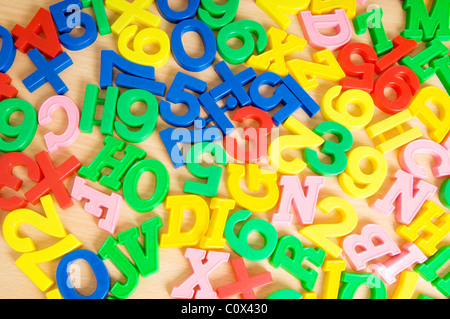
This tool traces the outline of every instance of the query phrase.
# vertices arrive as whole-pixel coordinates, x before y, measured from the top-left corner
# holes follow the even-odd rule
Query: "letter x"
[[[246,63],[251,67],[259,71],[266,71],[273,72],[283,77],[289,74],[289,70],[286,66],[285,57],[297,51],[302,51],[307,43],[305,40],[294,35],[289,35],[285,32],[276,28],[272,28],[268,30],[269,48],[263,53],[257,56],[252,56]]]
[[[116,12],[122,13],[112,26],[111,29],[114,34],[118,35],[129,25],[135,22],[138,22],[148,27],[157,27],[161,24],[161,19],[157,16],[146,10],[154,0],[136,0],[131,3],[127,1],[123,0],[106,0],[105,4],[107,8]]]
[[[264,286],[273,282],[272,276],[269,271],[262,273],[252,277],[249,277],[245,263],[243,257],[232,260],[231,262],[237,281],[234,283],[224,286],[218,288],[217,292],[220,299],[224,299],[238,294],[242,295],[244,299],[256,299],[256,297],[253,289],[259,287]]]
[[[211,286],[207,275],[222,264],[228,261],[230,254],[226,253],[211,251],[208,252],[203,250],[188,248],[186,251],[185,256],[189,261],[193,270],[193,274],[179,286],[172,289],[171,297],[175,298],[192,299],[195,293],[195,299],[213,299],[216,297],[216,293]],[[197,292],[193,289],[198,286]],[[202,261],[206,259],[206,262]]]
[[[61,72],[73,64],[72,60],[65,51],[48,62],[43,55],[37,49],[33,49],[28,54],[29,57],[38,69],[22,81],[31,94],[47,82],[52,85],[52,86],[59,95],[65,94],[68,90],[68,88],[59,76]]]
[[[41,170],[44,177],[40,182],[25,194],[25,196],[30,203],[36,205],[41,197],[52,192],[58,202],[59,206],[63,209],[66,209],[74,205],[70,195],[62,182],[78,170],[81,166],[80,161],[74,156],[71,157],[58,167],[55,168],[49,155],[47,152],[44,151],[35,155],[35,158]]]

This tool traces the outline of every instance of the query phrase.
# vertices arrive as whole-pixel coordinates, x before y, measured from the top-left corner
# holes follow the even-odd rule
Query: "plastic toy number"
[[[17,259],[16,264],[36,285],[42,291],[48,291],[56,282],[39,268],[38,264],[53,261],[63,256],[71,251],[81,247],[82,243],[72,234],[67,234],[62,224],[57,212],[53,201],[51,195],[47,195],[41,198],[41,202],[45,213],[45,217],[35,212],[28,209],[19,209],[14,211],[7,215],[3,224],[3,234],[8,245],[16,251],[24,254]],[[27,237],[23,238],[19,236],[19,227],[25,222],[49,235],[58,238],[62,240],[52,246],[38,251],[33,240]]]
[[[124,140],[131,143],[139,143],[151,136],[155,129],[159,113],[158,102],[155,96],[150,92],[143,90],[133,89],[135,90],[129,90],[123,93],[120,97],[117,104],[117,114],[121,121],[122,122],[116,121],[114,126],[117,133]],[[131,110],[131,106],[137,102],[142,102],[146,105],[147,109],[143,115],[134,115]],[[138,130],[134,130],[137,128],[141,128]]]
[[[207,88],[207,83],[201,80],[181,72],[178,71],[167,94],[166,99],[160,102],[160,109],[161,117],[170,125],[181,127],[188,127],[194,124],[194,121],[199,117],[201,108],[200,103],[195,95],[184,90],[190,90],[199,94],[203,93]],[[186,105],[188,111],[183,115],[179,116],[173,113],[171,107],[171,103],[182,103]]]
[[[289,135],[282,136],[272,142],[269,148],[268,154],[270,158],[271,164],[277,171],[284,174],[295,175],[303,171],[308,165],[302,160],[298,158],[291,161],[286,161],[282,156],[283,151],[290,149],[296,149],[300,150],[309,147],[317,147],[323,144],[324,140],[318,135],[309,129],[293,117],[289,117],[285,122],[283,126],[289,129],[294,135]]]
[[[328,176],[336,176],[343,172],[347,166],[347,162],[348,162],[346,153],[353,145],[353,137],[349,130],[340,124],[335,122],[327,121],[329,122],[323,122],[316,127],[313,131],[320,136],[331,133],[337,136],[340,141],[337,143],[326,140],[321,149],[321,153],[331,156],[331,164],[324,164],[319,158],[317,152],[309,148],[304,150],[304,156],[306,159],[309,168],[319,175]]]
[[[349,78],[344,78],[341,82],[342,87],[345,89],[359,89],[371,93],[373,90],[373,85],[375,74],[375,64],[378,58],[377,54],[373,48],[369,45],[361,43],[350,43],[343,48],[339,54],[337,59],[342,68]],[[359,55],[363,60],[365,64],[355,64],[352,60],[352,55]]]
[[[410,69],[404,66],[394,66],[383,73],[376,81],[374,85],[374,90],[372,94],[373,99],[376,106],[383,111],[390,114],[395,114],[402,111],[408,107],[414,94],[420,89],[420,82],[416,74]],[[387,98],[384,91],[388,88],[393,89],[396,93],[397,97],[394,99]]]
[[[177,63],[184,69],[193,72],[199,72],[204,70],[211,66],[215,58],[217,51],[216,39],[211,29],[202,21],[194,19],[189,19],[181,22],[176,25],[172,33],[171,38],[172,49],[173,55]],[[198,58],[193,58],[188,55],[183,45],[182,36],[188,32],[196,32],[202,39],[205,49],[204,54]]]
[[[41,202],[45,213],[45,217],[29,209],[18,209],[8,214],[3,224],[3,234],[8,245],[17,252],[25,253],[37,250],[36,246],[30,238],[23,238],[19,236],[19,227],[25,223],[30,225],[53,237],[60,238],[64,238],[67,234],[57,213],[52,199],[50,195],[48,195],[41,198]]]
[[[138,32],[138,25],[133,25],[126,28],[119,36],[118,43],[119,52],[127,59],[136,63],[157,68],[162,66],[169,60],[171,47],[170,40],[166,33],[160,29],[156,28],[148,28]],[[158,52],[154,54],[147,54],[144,49],[149,44],[157,45],[159,48]],[[129,43],[133,37],[134,51],[129,48]]]
[[[339,181],[340,185],[345,192],[351,196],[357,198],[367,198],[375,194],[381,187],[386,177],[388,170],[387,162],[384,156],[376,149],[369,147],[359,147],[350,151],[348,157],[348,165],[344,173],[339,176]],[[360,166],[363,160],[367,160],[371,163],[372,170],[370,173],[366,173]]]
[[[245,258],[252,261],[260,261],[270,256],[276,248],[278,237],[275,227],[265,220],[259,219],[254,219],[246,220],[253,214],[249,211],[244,210],[234,213],[228,220],[225,227],[225,236],[232,249]],[[253,232],[257,232],[264,237],[265,242],[263,247],[259,249],[256,249],[250,246],[248,242],[248,235]],[[246,221],[239,231],[237,235],[235,234],[234,229],[237,223],[243,222]]]
[[[199,162],[199,157],[205,153],[210,153],[215,156],[217,164],[225,166],[227,164],[226,153],[224,149],[218,144],[205,142],[194,144],[188,152],[187,157],[187,168],[192,175],[198,178],[207,179],[207,183],[203,184],[198,182],[190,181],[186,181],[184,187],[184,192],[197,194],[210,197],[215,197],[217,194],[220,182],[222,176],[223,168],[219,166],[204,167]]]
[[[356,212],[352,205],[342,198],[336,197],[329,197],[318,203],[318,209],[327,214],[335,210],[342,216],[342,222],[332,225],[312,225],[304,228],[299,231],[300,234],[317,244],[321,248],[331,255],[334,258],[338,258],[342,251],[341,247],[327,238],[330,237],[342,237],[352,232],[357,225],[358,217]]]
[[[240,64],[246,62],[254,52],[256,47],[257,54],[261,54],[266,48],[268,41],[267,33],[262,25],[256,21],[248,20],[241,20],[229,24],[221,29],[217,36],[217,40],[218,52],[225,61],[231,64]],[[239,39],[242,43],[242,47],[237,49],[229,46],[228,41],[232,39]],[[254,38],[254,37],[256,37],[256,43]]]
[[[186,9],[182,11],[176,11],[171,9],[169,3],[170,0],[157,0],[158,8],[159,11],[164,18],[166,20],[172,23],[178,23],[181,21],[194,18],[198,10],[200,4],[200,0],[188,0],[188,4]]]
[[[227,2],[223,4],[217,4],[212,0],[201,0],[200,8],[198,10],[197,14],[199,19],[205,23],[213,30],[218,30],[232,22],[235,18],[238,10],[239,4],[239,0],[227,0]]]
[[[337,122],[343,125],[350,130],[354,130],[366,127],[372,119],[374,114],[374,103],[370,94],[361,90],[352,89],[344,92],[342,92],[342,86],[335,86],[325,93],[322,99],[321,108],[322,113],[327,120]],[[359,115],[355,116],[348,111],[347,107],[351,104],[356,105],[359,110]],[[335,106],[333,106],[333,102],[336,98]]]
[[[44,137],[49,153],[53,153],[64,147],[68,147],[76,141],[80,133],[79,127],[80,117],[80,113],[78,107],[70,98],[63,96],[54,96],[45,101],[40,107],[38,117],[39,125],[44,126],[51,122],[53,113],[58,109],[62,109],[66,114],[68,121],[68,125],[66,131],[60,135],[56,135],[52,132],[48,133]]]
[[[69,234],[60,241],[52,246],[44,249],[23,254],[16,262],[16,264],[35,284],[41,291],[46,291],[55,284],[55,281],[52,279],[39,268],[38,264],[49,262],[57,259],[76,249],[80,248],[82,244],[73,234]]]
[[[27,148],[32,141],[36,133],[38,124],[36,110],[29,102],[19,99],[8,99],[0,102],[0,133],[9,138],[16,138],[12,141],[8,141],[0,136],[0,151],[5,152],[11,152],[22,151]],[[12,115],[19,111],[23,113],[23,122],[17,125],[12,125],[11,120]]]
[[[249,106],[239,109],[231,119],[235,121],[242,122],[251,119],[258,121],[260,125],[259,128],[245,127],[242,138],[249,141],[249,145],[251,142],[253,145],[251,150],[243,149],[239,147],[236,138],[232,137],[228,135],[224,137],[224,147],[226,151],[239,161],[247,163],[256,162],[266,155],[268,150],[267,143],[267,137],[270,135],[273,125],[272,119],[266,112],[254,107]]]

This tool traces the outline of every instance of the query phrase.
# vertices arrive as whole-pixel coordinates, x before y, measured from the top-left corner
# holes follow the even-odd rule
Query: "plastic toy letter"
[[[404,225],[399,226],[396,230],[396,233],[404,239],[417,245],[425,255],[430,256],[436,253],[438,244],[450,233],[450,214],[446,213],[444,209],[443,209],[432,201],[427,201],[423,206],[420,212],[417,216],[408,226]]]
[[[80,133],[79,127],[80,117],[80,113],[76,104],[69,98],[65,96],[54,96],[45,101],[39,109],[38,120],[40,126],[44,126],[50,123],[52,119],[52,115],[56,110],[61,109],[65,111],[68,122],[67,130],[62,135],[57,135],[52,132],[46,134],[44,137],[49,153],[54,153],[61,148],[68,147],[76,141]]]
[[[163,248],[186,247],[197,245],[208,230],[210,215],[210,210],[208,205],[202,197],[195,195],[181,195],[179,196],[169,196],[166,200],[165,208],[170,211],[170,217],[168,225],[167,233],[161,235],[160,247]],[[184,214],[185,210],[190,210],[194,214],[195,222],[191,229],[185,232],[181,232]]]
[[[351,235],[345,238],[342,245],[344,250],[344,254],[352,267],[356,271],[361,271],[366,267],[368,262],[385,255],[394,256],[400,253],[401,250],[387,232],[381,226],[374,224],[367,224],[361,231],[361,235]],[[379,244],[375,246],[373,242],[373,238],[377,240]],[[356,248],[362,248],[359,252]]]
[[[373,203],[372,208],[384,215],[389,216],[396,208],[396,217],[398,222],[407,225],[412,221],[426,200],[432,196],[437,191],[437,187],[422,180],[420,180],[414,184],[414,180],[413,176],[399,169],[394,176],[395,181],[391,185],[389,189],[382,199],[378,199]],[[396,200],[397,202],[397,208],[393,205]]]
[[[208,275],[221,265],[228,262],[230,255],[229,253],[210,251],[188,248],[185,253],[185,257],[189,260],[194,273],[179,286],[173,288],[170,297],[184,299],[214,299],[217,295],[208,279]]]
[[[257,164],[249,164],[246,166],[235,164],[228,164],[227,168],[228,174],[226,183],[228,192],[231,196],[240,206],[253,212],[254,213],[260,213],[269,211],[276,206],[279,198],[279,192],[277,182],[277,173],[267,170],[260,169]],[[246,179],[248,191],[259,192],[263,187],[266,192],[264,196],[255,196],[248,194],[241,189],[240,182],[244,178]]]
[[[411,103],[409,109],[412,115],[417,117],[428,129],[430,138],[437,143],[441,143],[448,133],[450,129],[450,113],[448,105],[450,104],[450,98],[447,93],[440,89],[439,88],[430,86],[420,90]],[[437,107],[439,117],[427,106],[431,103]]]
[[[310,11],[302,11],[299,15],[299,20],[308,43],[313,47],[319,50],[324,49],[328,49],[332,51],[335,51],[341,48],[351,40],[352,34],[352,29],[344,9],[337,9],[333,14],[319,15],[312,15]],[[324,29],[328,29],[326,28],[334,29],[337,33],[331,36],[322,34],[319,30]]]
[[[75,179],[74,185],[71,194],[71,196],[78,201],[81,201],[87,198],[88,202],[84,207],[84,210],[88,213],[98,218],[102,217],[104,208],[106,211],[106,217],[99,220],[98,225],[99,228],[113,235],[114,235],[119,217],[123,201],[123,197],[114,193],[109,196],[92,188],[87,185],[87,181],[77,176]]]
[[[387,299],[387,293],[385,285],[380,278],[369,274],[364,274],[344,273],[342,276],[342,280],[343,284],[340,290],[339,295],[339,299],[353,299],[357,291],[361,286],[366,285],[371,288],[370,289],[371,294],[369,299]]]
[[[297,51],[301,51],[305,48],[307,41],[294,35],[289,35],[285,32],[276,28],[270,28],[268,32],[269,48],[264,52],[258,55],[251,56],[250,58],[246,63],[257,71],[266,71],[273,72],[283,77],[288,75],[289,69],[287,68],[285,58],[289,55]]]
[[[438,271],[441,270],[450,259],[450,246],[448,245],[443,247],[434,255],[423,264],[415,267],[415,271],[419,272],[422,277],[427,281],[431,281],[433,286],[437,288],[444,296],[449,297],[450,295],[450,272],[447,273],[443,278],[438,275]]]
[[[386,264],[377,263],[374,267],[376,275],[383,279],[383,281],[389,285],[391,285],[397,281],[396,276],[402,272],[409,267],[417,263],[421,263],[426,262],[427,258],[420,250],[417,246],[411,243],[408,243],[403,246],[403,252],[390,259]]]
[[[116,12],[121,14],[111,27],[112,32],[117,35],[120,35],[123,30],[129,25],[135,22],[139,22],[148,27],[153,27],[157,28],[161,23],[161,18],[146,9],[155,1],[153,0],[135,0],[131,2],[131,3],[125,0],[105,0],[105,6],[109,9]]]
[[[301,225],[309,225],[313,223],[316,205],[320,189],[324,187],[325,178],[318,176],[306,176],[301,186],[299,176],[282,176],[279,183],[283,188],[277,212],[273,216],[271,222],[274,225],[290,225],[292,222],[292,216],[290,213],[291,204]],[[303,191],[307,188],[307,192]]]

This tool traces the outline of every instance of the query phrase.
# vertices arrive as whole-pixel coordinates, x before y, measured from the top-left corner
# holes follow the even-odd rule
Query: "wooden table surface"
[[[117,35],[100,36],[93,45],[79,52],[67,51],[74,64],[60,75],[69,88],[68,96],[82,109],[86,84],[99,84],[100,66],[100,51],[105,50],[117,50]],[[184,256],[185,249],[159,249],[160,269],[156,274],[145,279],[141,277],[138,288],[131,298],[169,298],[173,287],[183,282],[191,273],[189,262]],[[332,196],[339,196],[349,201],[358,212],[358,225],[353,233],[358,233],[363,225],[373,223],[383,226],[400,246],[406,242],[393,231],[399,226],[395,219],[395,214],[386,217],[371,209],[368,204],[382,195],[391,182],[390,177],[399,167],[397,150],[386,155],[389,166],[389,173],[378,193],[365,200],[357,200],[344,193],[335,178],[326,178],[325,187],[320,193],[319,200]],[[12,250],[0,235],[0,253],[2,260],[0,267],[0,298],[46,298],[45,293],[39,290],[33,283],[14,263],[21,254]],[[75,201],[74,206],[64,211],[56,205],[61,219],[68,233],[74,234],[83,244],[83,248],[97,253],[108,234],[97,227],[98,219],[84,212],[82,203]],[[169,196],[183,194],[184,180],[193,179],[185,167],[174,169],[158,133],[169,126],[159,118],[155,133],[146,141],[136,145],[149,153],[147,158],[154,158],[165,164],[170,174],[170,187]],[[19,91],[18,97],[31,103],[37,110],[44,101],[56,93],[48,83],[32,94],[23,85],[22,80],[35,70],[27,55],[18,52],[15,62],[8,74],[12,79],[12,83]],[[38,0],[22,0],[10,1],[0,0],[0,24],[10,30],[17,24],[26,26],[40,7],[47,8],[58,1]],[[51,155],[56,167],[74,154],[84,165],[88,165],[102,148],[103,137],[96,126],[92,134],[82,133],[74,144]],[[273,283],[256,290],[256,297],[261,299],[276,291],[289,288],[304,293],[299,281],[280,268],[275,269],[266,260],[257,263],[246,261],[250,276],[269,270],[273,277]],[[376,4],[382,7],[384,12],[383,20],[388,37],[392,39],[404,29],[406,16],[400,0],[370,0],[364,5],[357,5],[357,15],[364,13],[370,5]],[[150,213],[137,213],[124,203],[115,235],[136,226],[156,216],[161,216],[163,224],[159,234],[166,233],[169,214],[162,205]],[[52,123],[44,127],[39,127],[34,140],[24,153],[30,156],[47,149],[42,136],[50,131],[60,134],[65,130],[67,121],[63,112],[59,111],[54,115]],[[260,22],[267,30],[271,27],[277,27],[276,23],[254,4],[254,0],[241,0],[236,20],[250,19]],[[226,263],[214,271],[209,278],[214,289],[235,281],[230,263]],[[156,79],[170,86],[177,71],[182,71],[171,55],[168,63],[156,71]],[[53,245],[57,240],[27,225],[22,225],[21,232],[31,237],[40,249]],[[78,262],[81,278],[81,293],[90,294],[96,286],[92,273],[84,262]],[[295,235],[305,246],[316,247],[297,232],[302,227],[294,216],[292,226],[277,227],[279,235]],[[417,298],[419,292],[434,298],[444,298],[431,284],[420,278],[413,298]],[[199,74],[183,71],[207,81],[209,90],[221,82],[212,67]],[[293,115],[311,129],[325,119],[320,112],[311,120],[301,110]],[[318,102],[329,88],[336,86],[334,82],[319,80],[320,86],[308,93]],[[190,54],[195,55],[201,47],[199,37],[187,34],[183,39]],[[355,146],[375,146],[364,130],[352,131],[355,139]],[[140,193],[143,197],[152,193],[154,178],[146,174],[139,184]],[[304,264],[318,271],[319,277],[314,291],[321,299],[324,275],[320,269],[306,261]],[[331,223],[339,218],[335,213],[327,216],[317,210],[314,223]],[[35,185],[26,178],[26,169],[19,167],[14,172],[25,180],[20,195]],[[109,261],[105,261],[113,282],[125,280],[120,272]],[[58,260],[39,265],[51,278],[55,276]],[[292,54],[291,58],[299,58],[310,61],[315,49],[308,46],[304,51]],[[293,22],[287,31],[298,36],[304,37],[296,16],[291,16]],[[230,198],[226,189],[224,172],[218,197]],[[431,157],[424,156],[417,160],[428,169],[434,164]],[[161,28],[170,36],[174,25],[162,19]],[[170,5],[175,9],[183,9],[188,1],[172,0]],[[353,36],[353,41],[371,43],[369,35]],[[376,109],[372,124],[388,117]],[[443,88],[436,76],[422,85],[432,85]],[[415,119],[410,125],[419,127],[428,139],[427,129]],[[112,192],[96,183],[89,182],[90,186],[108,194]],[[357,298],[367,298],[370,290],[363,288],[358,291]],[[255,216],[269,221],[275,210]],[[117,19],[118,14],[106,9],[111,24]],[[444,180],[430,177],[427,181],[439,187]],[[392,297],[399,281],[388,287],[388,298]],[[223,251],[231,253],[230,260],[239,257],[227,245]],[[247,65],[231,66],[234,73],[245,69]],[[13,194],[12,190],[2,189],[1,195],[7,197]],[[73,176],[65,182],[67,189],[72,190]],[[9,213],[0,210],[0,225]],[[159,15],[155,2],[148,9],[155,14]],[[450,244],[450,235],[441,242],[439,247]],[[42,206],[27,206],[43,214]],[[186,228],[192,221],[188,215],[185,219]],[[301,175],[314,175],[307,168]],[[436,195],[431,199],[442,207]],[[425,46],[421,44],[413,53],[419,52]],[[92,7],[83,11],[93,15]],[[286,134],[286,130],[281,127],[280,134]],[[215,63],[222,60],[218,53]],[[241,207],[236,207],[232,212],[239,211]],[[296,151],[287,156],[297,156]],[[354,272],[348,265],[347,271]],[[429,7],[433,1],[426,1]],[[387,261],[387,257],[379,260]]]

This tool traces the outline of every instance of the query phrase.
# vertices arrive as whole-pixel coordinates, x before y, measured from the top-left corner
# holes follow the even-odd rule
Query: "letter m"
[[[434,0],[434,1],[429,14],[423,0],[405,0],[403,3],[403,10],[407,11],[406,24],[405,30],[401,34],[404,38],[413,39],[418,42],[423,41],[427,42],[437,37],[442,42],[450,41],[450,29],[449,25],[450,19],[450,1],[444,0]]]

